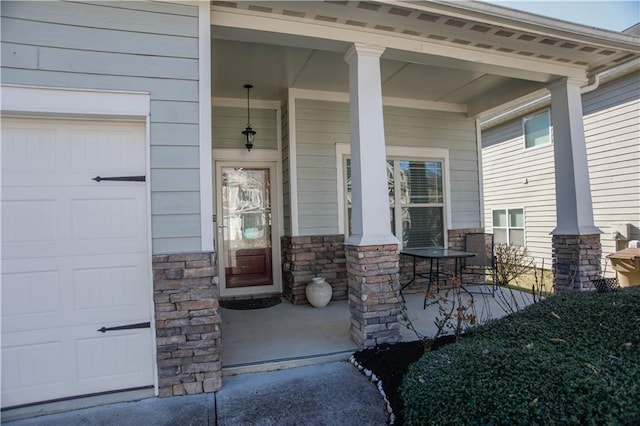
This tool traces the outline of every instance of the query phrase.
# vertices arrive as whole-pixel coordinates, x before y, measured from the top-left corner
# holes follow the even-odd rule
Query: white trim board
[[[213,167],[209,157],[212,147],[212,119],[210,98],[211,94],[211,21],[210,6],[209,2],[198,2],[198,30],[199,58],[198,63],[199,73],[199,172],[201,239],[201,248],[205,253],[214,251],[213,198]]]
[[[33,86],[9,85],[1,85],[2,93],[1,110],[5,113],[36,115],[57,115],[66,116],[71,115],[83,117],[99,117],[103,116],[123,118],[135,118],[140,119],[150,114],[150,94],[146,92],[96,90],[90,89],[60,88]]]
[[[459,104],[411,99],[406,98],[386,97],[382,96],[383,106],[397,107],[404,108],[421,110],[438,111],[462,113],[467,113],[467,108],[466,104]],[[349,102],[349,93],[291,88],[290,91],[296,98],[301,99],[328,101],[347,103]]]

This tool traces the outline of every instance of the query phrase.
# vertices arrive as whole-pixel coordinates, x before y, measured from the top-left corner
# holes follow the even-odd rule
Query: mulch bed
[[[382,345],[371,349],[367,349],[355,352],[351,361],[368,376],[384,391],[390,411],[390,423],[396,425],[403,425],[402,404],[399,391],[402,380],[410,365],[421,358],[425,350],[425,343],[421,341],[403,342],[391,345]],[[436,350],[444,345],[455,342],[455,336],[442,336],[431,343],[430,350]]]

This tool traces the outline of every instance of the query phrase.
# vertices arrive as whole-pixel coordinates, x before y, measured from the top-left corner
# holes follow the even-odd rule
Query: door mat
[[[240,299],[220,300],[220,306],[227,309],[242,310],[259,309],[271,307],[279,304],[281,301],[280,297],[271,297],[252,299]]]

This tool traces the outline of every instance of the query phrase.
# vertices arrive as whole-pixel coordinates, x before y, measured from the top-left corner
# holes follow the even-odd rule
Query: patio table
[[[440,261],[454,259],[454,267],[452,277],[456,278],[460,278],[460,260],[464,258],[472,257],[476,256],[476,253],[455,250],[437,247],[432,247],[428,248],[410,248],[402,250],[399,254],[412,257],[413,263],[413,276],[411,280],[402,286],[401,290],[403,290],[415,281],[417,277],[428,278],[429,282],[427,292],[435,281],[436,286],[439,291],[439,283],[441,278],[444,274],[440,271]],[[416,258],[421,259],[428,259],[430,263],[429,273],[416,273]]]

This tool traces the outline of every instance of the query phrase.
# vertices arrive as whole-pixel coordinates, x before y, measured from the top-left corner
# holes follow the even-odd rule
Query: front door
[[[221,245],[220,249],[221,273],[223,280],[223,295],[257,294],[277,291],[274,284],[273,240],[272,181],[274,168],[267,165],[254,165],[244,166],[219,164],[218,168],[219,186],[218,234]]]

